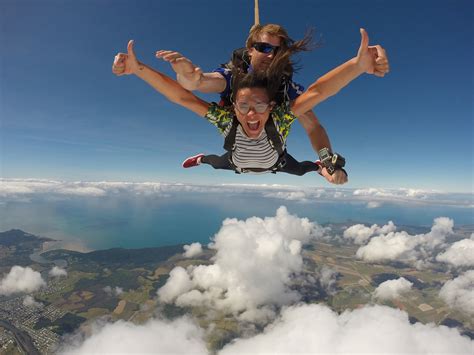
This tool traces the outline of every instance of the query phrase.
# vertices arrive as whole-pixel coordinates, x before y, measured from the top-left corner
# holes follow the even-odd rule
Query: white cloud
[[[30,179],[1,179],[0,190],[0,197],[12,199],[40,195],[52,198],[79,197],[101,197],[109,194],[130,193],[134,194],[151,193],[158,194],[162,193],[162,184],[158,183],[141,183],[119,182],[74,182],[47,180]]]
[[[328,294],[333,295],[336,293],[337,277],[337,271],[325,265],[323,265],[321,269],[318,273],[319,279],[321,285]]]
[[[142,325],[136,325],[129,322],[119,321],[112,324],[108,323],[104,325],[94,324],[90,336],[84,340],[72,338],[59,350],[59,354],[82,354],[86,355],[93,354],[193,354],[208,354],[203,336],[203,331],[193,322],[187,318],[181,318],[170,322],[159,320],[152,320]]]
[[[40,302],[38,302],[30,295],[26,295],[23,300],[23,305],[27,307],[38,308],[42,307],[44,305]]]
[[[118,296],[123,293],[123,288],[117,287],[113,288],[110,286],[105,286],[103,289],[104,291],[110,295]]]
[[[432,324],[424,325],[420,323],[410,324],[407,313],[399,310],[381,306],[373,306],[346,312],[339,315],[325,306],[315,304],[294,306],[283,311],[280,318],[272,324],[266,327],[263,333],[248,339],[238,339],[224,348],[218,355],[239,354],[351,354],[431,354],[435,353],[458,354],[471,354],[474,342],[460,335],[458,331],[444,326],[436,326]]]
[[[423,190],[419,189],[404,189],[405,192],[408,197],[419,197],[426,198],[427,192]]]
[[[202,246],[201,244],[196,242],[197,243],[193,243],[190,245],[184,245],[184,247],[183,247],[185,251],[184,256],[188,258],[191,258],[198,255],[202,253]]]
[[[382,206],[382,203],[377,201],[370,201],[368,202],[366,207],[369,209],[371,209],[378,208]]]
[[[453,233],[454,222],[452,219],[445,217],[439,217],[435,219],[429,236],[427,235],[428,241],[434,246],[444,242],[444,238],[449,234]]]
[[[362,224],[357,224],[352,226],[348,228],[344,231],[343,236],[346,240],[347,239],[353,240],[355,244],[361,245],[366,243],[372,236],[382,234],[393,232],[396,230],[396,227],[392,221],[389,221],[387,225],[380,227],[376,224],[372,225],[371,227],[367,227]]]
[[[365,189],[356,189],[353,193],[353,195],[358,196],[364,196],[381,197],[394,196],[394,194],[386,191],[384,189],[372,188],[369,188]]]
[[[390,300],[399,298],[403,294],[411,290],[413,283],[409,281],[402,277],[398,279],[394,280],[389,280],[382,283],[375,289],[374,293],[374,297],[383,300]]]
[[[66,270],[61,268],[57,266],[55,266],[49,271],[49,275],[53,277],[65,277],[67,276],[67,272]]]
[[[170,303],[180,295],[185,293],[192,289],[193,285],[190,276],[187,271],[183,268],[178,266],[172,269],[170,273],[169,277],[165,285],[158,290],[158,294],[160,298],[160,300],[166,303]]]
[[[299,299],[299,294],[289,288],[292,275],[301,272],[303,263],[301,252],[302,244],[322,233],[323,229],[304,218],[299,218],[289,214],[285,207],[279,207],[275,217],[258,218],[252,217],[243,222],[236,219],[226,219],[209,248],[217,250],[213,265],[190,266],[186,270],[180,267],[173,269],[167,282],[158,292],[161,302],[175,302],[178,306],[203,305],[225,312],[235,314],[250,321],[258,321],[258,318],[272,316],[274,311],[264,306],[291,304]]]
[[[470,314],[474,314],[474,270],[469,270],[456,278],[452,280],[446,282],[441,289],[439,295],[451,308],[459,309]]]
[[[307,202],[308,198],[307,194],[303,191],[280,191],[276,192],[268,193],[264,194],[264,197],[275,198],[282,199],[290,201],[294,201]]]
[[[446,263],[448,263],[456,267],[470,266],[474,266],[474,239],[464,239],[457,242],[451,245],[444,253],[440,254],[436,257],[436,260]]]
[[[453,220],[445,217],[440,217],[435,219],[430,232],[425,234],[411,235],[404,231],[400,232],[392,232],[390,227],[386,228],[383,232],[391,231],[388,234],[372,237],[367,245],[360,247],[356,253],[357,257],[366,261],[373,262],[393,261],[397,260],[406,262],[415,263],[417,267],[422,267],[424,261],[434,256],[433,253],[438,249],[444,246],[446,236],[453,233]]]
[[[367,208],[378,206],[379,203],[391,202],[407,204],[407,203],[419,205],[447,205],[451,206],[472,208],[473,202],[473,197],[472,193],[449,193],[432,190],[431,191],[409,188],[387,189],[389,188],[367,188],[363,189],[357,189],[352,191],[353,198],[356,200],[368,202]]]
[[[463,194],[441,193],[437,191],[426,191],[406,188],[398,189],[389,189],[373,188],[363,189],[331,188],[318,188],[272,184],[238,184],[200,185],[176,183],[146,182],[113,182],[107,181],[91,182],[77,181],[73,182],[35,179],[0,179],[0,198],[12,200],[27,200],[34,197],[49,199],[62,199],[74,197],[99,197],[122,194],[134,196],[150,196],[169,197],[176,193],[225,194],[249,194],[292,201],[308,203],[315,201],[326,201],[333,202],[335,199],[365,203],[367,208],[379,208],[386,202],[443,205],[472,208],[473,204],[473,194]]]
[[[107,192],[102,189],[96,187],[90,186],[91,187],[84,186],[86,187],[80,186],[74,186],[72,187],[65,187],[58,190],[57,191],[58,193],[66,195],[88,196],[93,197],[105,196]]]
[[[0,282],[0,295],[8,295],[16,293],[28,293],[33,292],[37,290],[46,285],[39,272],[35,271],[29,267],[13,266],[10,271]]]
[[[332,200],[335,198],[347,197],[350,193],[348,195],[347,190],[341,191],[339,189],[329,188],[324,189],[322,188],[314,189],[314,188],[287,186],[272,186],[272,188],[267,188],[268,192],[263,192],[263,197],[282,199],[288,201],[309,202],[321,200]]]
[[[385,198],[389,197],[392,198],[418,198],[425,199],[428,195],[433,193],[433,191],[430,192],[418,189],[403,188],[397,189],[370,188],[369,188],[365,189],[358,189],[353,192],[354,196],[368,196],[372,197]]]

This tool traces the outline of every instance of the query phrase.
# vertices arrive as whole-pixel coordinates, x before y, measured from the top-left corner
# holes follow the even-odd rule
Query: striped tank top
[[[277,152],[271,145],[264,129],[257,139],[251,139],[246,136],[240,124],[237,129],[235,144],[235,149],[232,154],[232,160],[235,166],[241,169],[247,169],[251,168],[262,169],[271,169],[277,162],[279,157]]]

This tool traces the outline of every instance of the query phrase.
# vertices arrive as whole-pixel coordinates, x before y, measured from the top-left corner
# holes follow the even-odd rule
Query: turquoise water
[[[472,208],[451,207],[431,205],[418,205],[387,203],[378,208],[368,209],[365,203],[347,202],[328,202],[316,201],[309,203],[302,203],[266,198],[234,195],[224,198],[220,195],[192,194],[178,194],[170,197],[117,196],[107,197],[77,197],[59,200],[38,199],[30,201],[3,202],[0,206],[0,231],[18,228],[30,233],[67,241],[75,241],[91,249],[101,249],[117,247],[134,248],[151,247],[183,243],[199,242],[207,244],[220,227],[225,218],[240,218],[274,216],[277,208],[282,205],[286,206],[291,213],[321,224],[351,221],[384,224],[391,220],[397,225],[431,226],[434,218],[444,216],[454,219],[455,225],[474,224]]]

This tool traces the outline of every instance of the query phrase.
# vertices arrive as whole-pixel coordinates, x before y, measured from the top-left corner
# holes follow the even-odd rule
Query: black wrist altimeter
[[[336,153],[333,154],[328,148],[322,148],[318,153],[322,167],[323,165],[331,176],[336,170],[342,170],[344,171],[343,167],[345,166],[345,158],[340,155]]]

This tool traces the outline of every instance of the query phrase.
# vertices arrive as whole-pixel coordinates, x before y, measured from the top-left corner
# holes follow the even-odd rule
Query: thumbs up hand
[[[367,32],[362,28],[360,29],[361,37],[361,42],[356,59],[358,64],[362,69],[366,73],[375,75],[379,77],[382,77],[389,72],[389,65],[385,50],[379,45],[369,46],[369,38]]]
[[[129,40],[127,47],[127,53],[118,53],[115,57],[112,67],[112,71],[116,76],[135,74],[139,69],[139,63],[134,52],[133,45],[134,47],[134,40]]]

